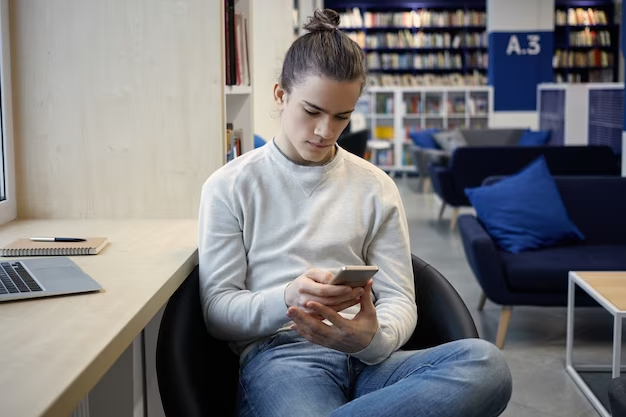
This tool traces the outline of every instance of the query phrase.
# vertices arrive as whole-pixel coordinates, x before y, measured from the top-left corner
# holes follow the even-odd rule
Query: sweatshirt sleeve
[[[233,195],[233,176],[219,176],[217,172],[203,185],[199,213],[199,234],[198,241],[200,290],[203,313],[209,333],[218,338],[233,342],[246,341],[269,335],[289,321],[286,316],[287,308],[284,299],[286,284],[253,293],[246,288],[247,260],[242,231],[243,211],[239,208]]]
[[[379,226],[374,228],[373,235],[366,250],[367,264],[379,266],[379,271],[374,278],[373,292],[379,325],[379,329],[370,343],[366,348],[352,355],[365,363],[370,365],[379,363],[407,342],[414,330],[417,322],[417,310],[411,258],[409,232],[404,208],[398,191],[395,184],[384,184],[383,196],[386,208],[385,215],[375,221]]]

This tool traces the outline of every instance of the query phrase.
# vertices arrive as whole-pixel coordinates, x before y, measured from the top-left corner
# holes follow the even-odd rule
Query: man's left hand
[[[360,300],[361,310],[352,320],[343,318],[339,313],[324,305],[313,301],[308,302],[306,306],[312,313],[308,313],[296,307],[289,307],[287,315],[294,323],[291,328],[310,342],[324,346],[346,353],[355,353],[361,351],[369,345],[378,329],[378,321],[371,294],[372,280],[364,287],[364,292]],[[332,325],[326,324],[315,316],[321,316],[329,321]]]

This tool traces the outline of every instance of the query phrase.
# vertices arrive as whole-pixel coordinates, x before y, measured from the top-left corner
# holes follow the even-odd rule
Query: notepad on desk
[[[81,242],[45,242],[33,241],[27,238],[17,240],[7,245],[0,249],[0,256],[6,257],[25,256],[68,256],[91,255],[96,255],[108,244],[108,239],[103,237],[90,237]]]

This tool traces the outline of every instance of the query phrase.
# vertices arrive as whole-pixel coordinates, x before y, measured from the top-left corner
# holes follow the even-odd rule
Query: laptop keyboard
[[[23,266],[21,263],[17,262],[12,263],[8,262],[0,262],[0,294],[42,291],[41,287],[36,282]]]

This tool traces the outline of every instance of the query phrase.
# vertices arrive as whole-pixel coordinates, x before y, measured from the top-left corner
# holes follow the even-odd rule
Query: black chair
[[[238,382],[238,359],[229,349],[226,343],[210,336],[206,330],[200,304],[198,268],[196,268],[168,301],[162,320],[157,343],[156,364],[158,384],[164,410],[167,417],[188,417],[233,416]],[[426,348],[465,338],[478,338],[477,330],[468,309],[454,288],[437,270],[414,255],[412,260],[418,307],[418,323],[413,335],[403,348],[410,350]]]
[[[337,141],[337,144],[349,152],[354,154],[362,158],[364,158],[370,133],[370,129],[364,129],[354,132],[345,132],[341,135]]]

